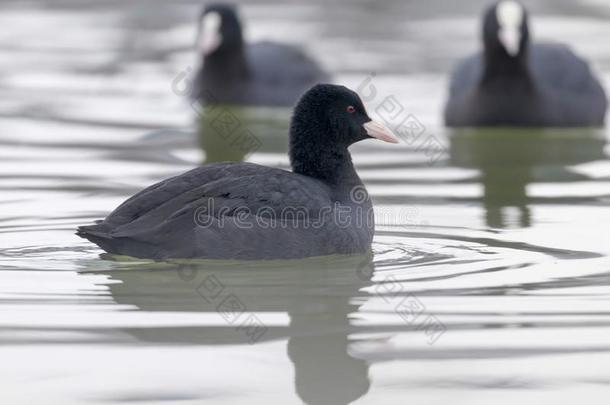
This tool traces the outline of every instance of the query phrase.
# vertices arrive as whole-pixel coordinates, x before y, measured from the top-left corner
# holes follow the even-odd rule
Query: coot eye
[[[350,106],[347,107],[347,112],[350,113],[350,114],[355,112],[356,111],[355,107],[350,105]]]

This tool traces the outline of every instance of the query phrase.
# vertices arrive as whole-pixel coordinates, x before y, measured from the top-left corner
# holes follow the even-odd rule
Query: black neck
[[[216,78],[223,78],[225,81],[228,78],[238,79],[247,77],[248,73],[248,68],[243,46],[239,45],[227,50],[222,48],[204,58],[203,65],[203,69],[204,75],[212,80]]]
[[[350,154],[347,148],[338,146],[333,148],[321,147],[314,150],[309,150],[311,144],[301,145],[291,139],[290,158],[293,172],[318,179],[323,181],[331,186],[349,189],[362,183],[354,168]]]
[[[531,76],[528,68],[527,49],[523,49],[516,57],[509,56],[503,48],[497,47],[493,47],[492,49],[486,48],[484,52],[484,69],[481,82],[484,85],[488,83],[492,83],[497,79],[517,81],[532,85]]]

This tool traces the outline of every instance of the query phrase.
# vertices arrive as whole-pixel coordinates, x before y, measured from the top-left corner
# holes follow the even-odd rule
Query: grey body
[[[356,220],[355,214],[367,216],[372,213],[371,200],[352,201],[348,193],[338,192],[320,180],[283,170],[246,163],[219,163],[206,165],[148,187],[126,201],[103,220],[94,225],[80,227],[78,234],[97,244],[109,253],[157,259],[175,258],[246,259],[273,259],[340,254],[362,253],[369,250],[375,227],[369,217]],[[293,209],[298,216],[287,214],[285,209]],[[285,223],[270,222],[271,216]],[[345,212],[351,213],[349,222],[345,220]],[[292,218],[303,219],[295,222]]]

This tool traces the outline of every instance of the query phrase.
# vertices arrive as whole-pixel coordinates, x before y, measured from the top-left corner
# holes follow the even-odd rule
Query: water
[[[392,97],[425,128],[400,146],[367,142],[353,147],[354,162],[374,199],[379,224],[371,257],[317,258],[300,261],[251,263],[201,261],[160,263],[101,255],[100,249],[74,235],[74,227],[102,217],[128,196],[151,183],[186,170],[203,161],[222,159],[224,139],[198,139],[192,109],[170,89],[178,74],[197,65],[191,47],[199,2],[1,1],[0,130],[0,344],[3,404],[215,403],[447,403],[605,403],[610,383],[610,232],[610,162],[607,130],[446,131],[440,119],[447,71],[457,58],[477,48],[476,20],[483,1],[457,2],[311,2],[305,3],[248,2],[242,13],[248,20],[248,36],[302,44],[346,85],[361,89],[372,113]],[[535,37],[566,41],[588,57],[610,85],[610,49],[599,40],[610,35],[610,8],[602,1],[531,1]],[[262,147],[247,160],[286,168],[286,110],[240,110]]]

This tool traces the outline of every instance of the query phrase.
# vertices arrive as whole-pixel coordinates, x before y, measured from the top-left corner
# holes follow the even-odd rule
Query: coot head
[[[398,143],[396,136],[385,126],[372,120],[369,116],[359,96],[353,91],[343,86],[327,84],[317,84],[304,94],[296,105],[292,118],[290,132],[290,156],[293,170],[306,174],[314,172],[316,177],[330,176],[330,173],[322,173],[329,170],[337,160],[345,158],[349,146],[359,141],[373,138],[392,143]]]
[[[527,13],[523,5],[516,1],[512,0],[503,0],[494,4],[485,12],[483,24],[483,37],[485,52],[487,55],[497,59],[514,60],[522,59],[526,53],[529,34],[527,19]]]
[[[346,148],[354,143],[365,139],[376,138],[388,142],[395,143],[399,141],[386,126],[373,121],[369,116],[358,94],[343,86],[327,84],[317,84],[304,94],[295,107],[291,124],[291,141],[313,143],[330,147]]]
[[[225,4],[213,4],[207,6],[201,14],[198,37],[198,45],[204,56],[241,51],[243,44],[242,28],[236,11],[233,6]]]

